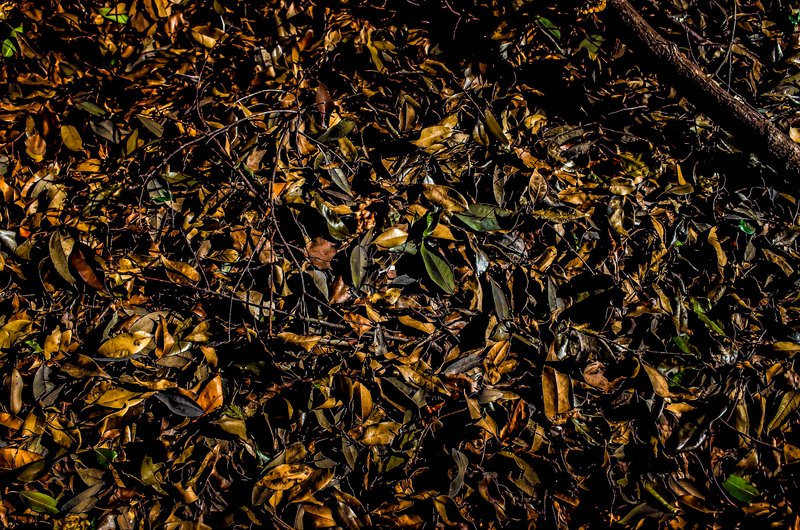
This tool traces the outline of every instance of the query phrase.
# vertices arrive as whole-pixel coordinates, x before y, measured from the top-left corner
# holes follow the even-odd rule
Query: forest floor
[[[600,2],[317,2],[205,2],[137,0],[114,4],[30,0],[0,4],[0,121],[0,526],[12,528],[365,528],[787,528],[799,526],[800,386],[794,355],[800,351],[797,189],[717,126],[622,41]],[[635,2],[652,24],[692,59],[799,142],[800,15],[780,2]]]

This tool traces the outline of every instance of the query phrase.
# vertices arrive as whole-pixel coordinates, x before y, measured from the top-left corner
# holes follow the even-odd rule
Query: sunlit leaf
[[[130,18],[126,14],[117,12],[117,8],[102,7],[98,9],[98,12],[105,18],[114,22],[118,24],[126,24]]]
[[[46,514],[58,514],[59,512],[56,499],[46,494],[33,491],[22,491],[18,493],[23,499],[30,509],[36,512]]]
[[[750,504],[751,503],[760,496],[760,492],[748,482],[740,476],[731,474],[722,484],[728,493],[736,499],[744,503]]]
[[[98,349],[98,354],[103,357],[112,358],[126,358],[134,356],[149,346],[152,341],[152,334],[146,331],[137,331],[132,333],[121,333],[104,342]]]
[[[385,248],[391,248],[404,244],[408,238],[408,233],[401,229],[396,227],[392,227],[379,235],[373,240],[373,244]]]

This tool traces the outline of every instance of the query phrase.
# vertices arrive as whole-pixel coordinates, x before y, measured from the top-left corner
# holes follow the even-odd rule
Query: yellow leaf
[[[390,444],[398,434],[402,424],[395,422],[381,422],[383,423],[374,424],[367,426],[363,431],[363,433],[359,441],[367,446],[384,445]]]
[[[111,358],[118,358],[129,357],[137,354],[147,347],[151,343],[152,337],[151,333],[144,331],[137,331],[132,333],[122,333],[111,338],[101,345],[98,352],[101,356]]]
[[[767,433],[782,426],[786,420],[800,405],[800,390],[791,390],[783,395],[783,397],[774,416],[767,426]]]
[[[356,413],[361,421],[365,421],[371,414],[374,406],[371,394],[368,388],[359,382],[356,382],[353,387],[354,393],[354,398],[356,401]]]
[[[404,244],[408,237],[408,233],[401,229],[394,227],[392,227],[379,235],[373,242],[376,245],[385,248],[392,248]]]
[[[136,392],[117,387],[108,390],[101,394],[92,404],[115,409],[122,409],[139,403],[146,397],[153,394],[152,392],[146,393]]]
[[[49,240],[49,251],[51,260],[57,272],[70,284],[74,285],[77,281],[70,271],[69,266],[69,258],[73,251],[76,241],[71,235],[64,233],[60,230],[56,230],[52,234]]]
[[[0,328],[0,348],[10,348],[19,341],[21,337],[30,332],[33,323],[29,320],[19,319],[7,323]]]
[[[322,337],[318,335],[305,336],[289,332],[278,333],[278,337],[287,343],[298,346],[307,352],[310,352],[315,347]]]
[[[95,173],[100,171],[101,161],[97,159],[88,159],[78,164],[75,168],[75,171],[80,172],[91,173]]]
[[[784,341],[780,341],[772,344],[772,349],[777,352],[787,353],[794,354],[800,351],[800,344],[794,342]]]
[[[210,326],[209,321],[203,321],[196,326],[189,334],[184,337],[185,340],[195,342],[207,342],[210,338],[209,330]]]
[[[415,145],[424,149],[429,147],[434,144],[445,140],[453,134],[452,128],[444,126],[439,125],[428,127],[422,130],[419,139],[412,142]]]
[[[200,273],[189,264],[181,261],[172,261],[167,259],[162,256],[161,260],[166,269],[179,274],[194,283],[198,282],[201,278]]]
[[[455,241],[456,239],[449,227],[441,223],[437,224],[433,231],[431,232],[430,237],[444,240]]]
[[[659,396],[663,398],[673,397],[668,385],[668,382],[665,376],[655,368],[644,364],[645,370],[651,382],[654,392]]]
[[[446,186],[430,184],[423,184],[423,195],[432,203],[445,209],[448,213],[457,212],[461,212],[467,209],[468,204],[465,198],[455,190]]]
[[[200,44],[207,48],[213,48],[217,43],[225,34],[222,30],[208,26],[197,26],[191,29],[192,37]]]
[[[505,145],[509,145],[510,143],[501,126],[493,114],[487,110],[485,114],[485,119],[488,131],[498,140]]]
[[[714,249],[716,254],[718,269],[722,274],[724,269],[727,264],[727,257],[720,244],[717,235],[717,228],[715,225],[710,231],[707,237],[708,241]]]
[[[309,478],[313,472],[313,468],[304,464],[282,464],[271,469],[258,481],[257,485],[269,489],[279,491],[289,490]]]
[[[81,152],[83,149],[82,139],[78,130],[73,125],[63,125],[60,131],[63,144],[71,151]]]
[[[23,425],[23,421],[9,413],[0,412],[0,425],[7,428],[11,431],[16,431]]]
[[[491,365],[497,366],[501,365],[506,358],[509,352],[511,343],[505,339],[504,341],[500,341],[491,346],[485,355],[484,363],[487,367]]]
[[[399,315],[398,318],[399,322],[404,325],[422,332],[426,334],[432,334],[435,330],[435,324],[428,322],[422,322],[415,319],[409,316],[405,315]]]
[[[566,419],[563,414],[572,409],[570,400],[571,386],[571,381],[568,375],[561,373],[549,366],[545,366],[542,375],[542,386],[544,409],[545,415],[556,424],[563,423]]]
[[[24,387],[24,383],[20,373],[15,366],[13,369],[12,367],[9,385],[9,393],[10,395],[9,400],[11,413],[16,415],[23,407],[22,394]]]

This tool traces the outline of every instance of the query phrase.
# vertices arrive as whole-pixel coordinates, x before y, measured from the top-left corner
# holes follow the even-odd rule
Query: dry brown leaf
[[[317,237],[307,243],[306,250],[310,263],[315,267],[321,269],[331,269],[331,262],[338,251],[337,245],[321,237]]]

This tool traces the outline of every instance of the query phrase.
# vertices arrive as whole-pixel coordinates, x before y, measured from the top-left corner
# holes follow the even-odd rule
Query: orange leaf
[[[211,412],[223,406],[223,398],[222,383],[220,375],[217,375],[208,382],[197,398],[198,405],[207,413]]]

